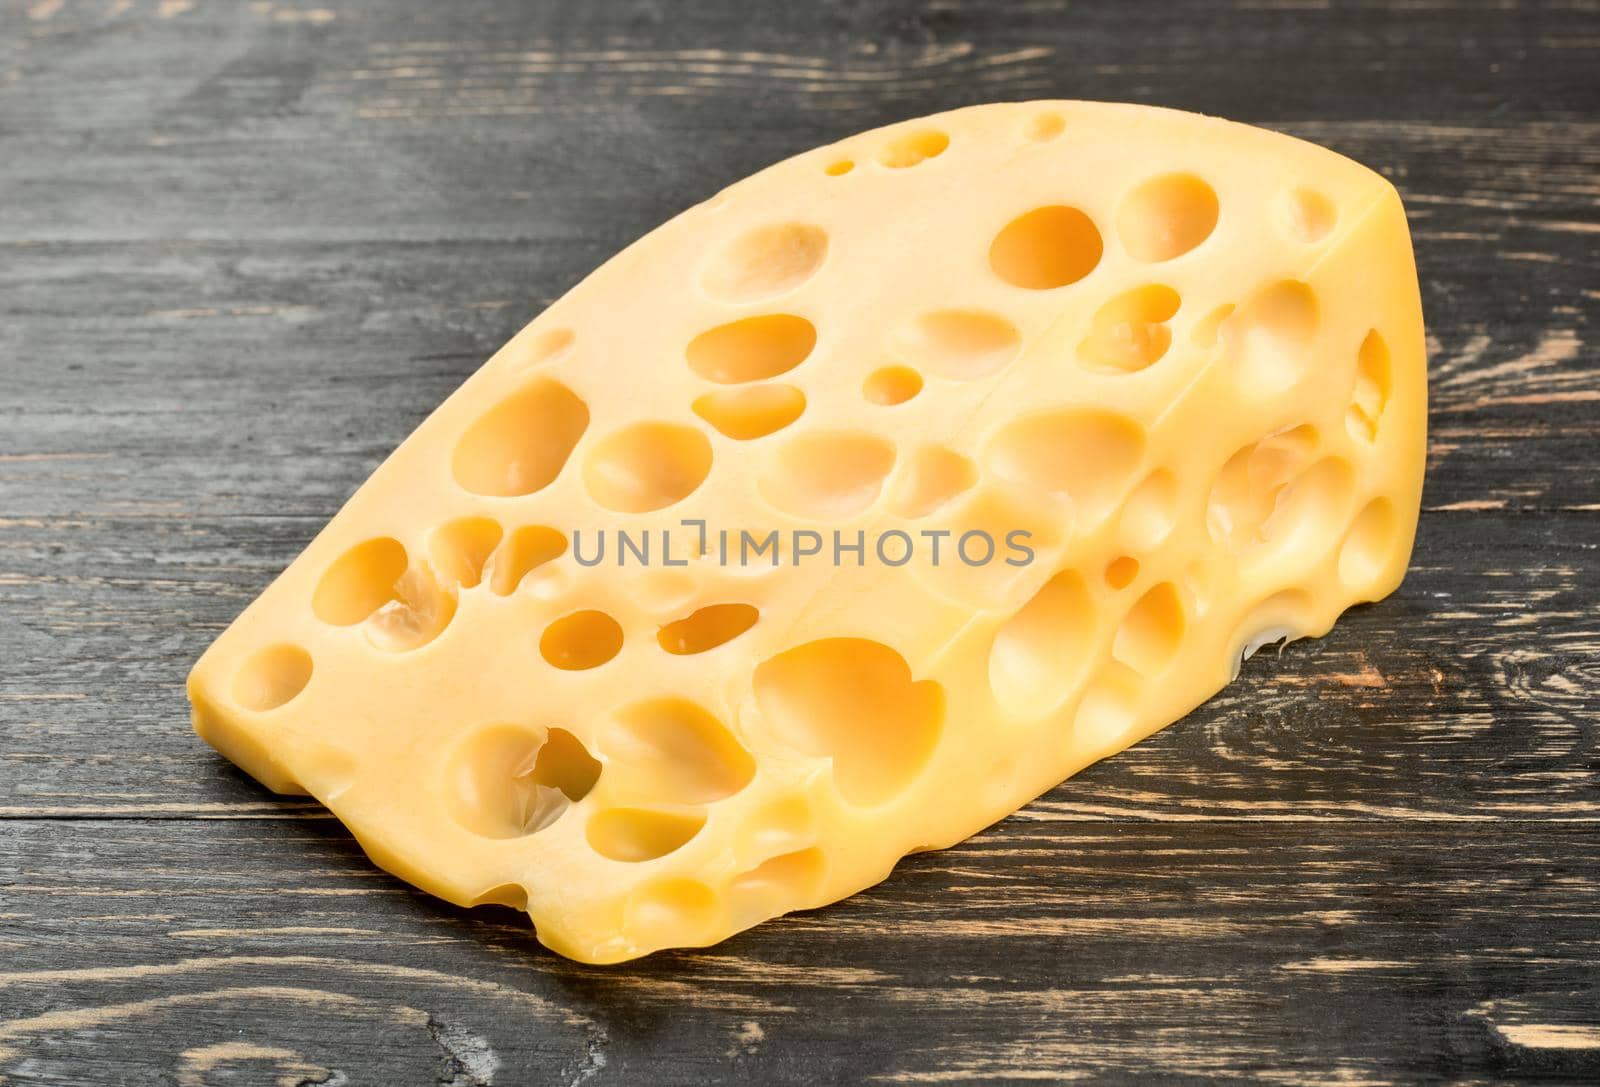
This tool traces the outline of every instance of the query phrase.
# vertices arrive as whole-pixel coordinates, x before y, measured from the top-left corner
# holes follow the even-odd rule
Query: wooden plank
[[[0,1082],[862,1082],[1155,1077],[1371,1082],[1600,1079],[1600,802],[1597,547],[1600,372],[1592,345],[1600,176],[1600,14],[1591,3],[1107,3],[874,0],[850,5],[612,2],[0,0]],[[454,910],[379,873],[315,804],[269,796],[190,735],[181,678],[207,641],[284,565],[392,447],[500,342],[609,254],[665,218],[766,163],[867,126],[972,102],[1037,95],[1156,102],[1262,123],[1336,147],[1393,177],[1411,213],[1432,343],[1430,476],[1412,574],[1395,598],[1349,613],[1328,638],[1252,659],[1240,684],[1183,721],[952,851],[908,858],[891,881],[843,904],[760,927],[716,948],[597,970],[543,953],[516,913]]]

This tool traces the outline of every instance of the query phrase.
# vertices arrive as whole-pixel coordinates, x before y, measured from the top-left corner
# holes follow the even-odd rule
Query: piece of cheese
[[[188,684],[199,734],[273,790],[312,794],[339,816],[382,867],[450,901],[525,907],[550,948],[595,963],[712,942],[778,913],[828,903],[884,879],[903,854],[957,843],[1082,768],[1171,723],[1217,691],[1262,643],[1324,633],[1345,607],[1385,596],[1401,582],[1414,532],[1424,463],[1425,355],[1417,280],[1401,201],[1385,179],[1323,148],[1252,127],[1156,108],[1063,101],[974,107],[868,132],[770,167],[677,217],[612,259],[531,323],[426,420],[197,664]]]

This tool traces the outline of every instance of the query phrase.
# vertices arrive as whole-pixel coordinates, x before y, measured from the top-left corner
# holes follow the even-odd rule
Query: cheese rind
[[[1330,151],[1267,131],[1165,110],[1080,101],[979,106],[866,133],[767,168],[666,224],[607,263],[518,334],[419,428],[197,664],[188,684],[200,735],[273,790],[313,794],[349,826],[378,864],[449,901],[524,906],[552,949],[594,963],[713,942],[770,916],[835,900],[881,880],[905,852],[956,843],[1087,765],[1174,721],[1217,691],[1260,643],[1324,633],[1347,605],[1389,594],[1405,573],[1420,499],[1425,435],[1425,357],[1418,290],[1404,211],[1386,180]],[[721,563],[716,535],[779,537],[782,562]],[[956,550],[976,532],[998,545],[987,563]]]

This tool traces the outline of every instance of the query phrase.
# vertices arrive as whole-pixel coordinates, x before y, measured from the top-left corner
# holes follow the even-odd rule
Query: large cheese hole
[[[287,703],[299,695],[309,682],[313,671],[313,660],[305,650],[295,645],[281,644],[261,650],[251,657],[236,675],[232,689],[234,701],[247,709],[262,712],[274,709]]]
[[[352,626],[365,623],[368,640],[382,650],[397,652],[411,650],[429,642],[441,632],[454,614],[455,596],[442,590],[429,571],[411,566],[404,546],[391,537],[379,537],[360,544],[341,555],[323,576],[313,594],[312,609],[319,619],[336,626]]]
[[[756,669],[753,688],[763,717],[779,739],[807,754],[832,759],[834,783],[847,803],[872,806],[895,798],[919,775],[931,755],[942,726],[945,700],[942,688],[931,680],[913,681],[908,663],[895,650],[879,642],[856,638],[834,638],[810,642],[769,659]]]
[[[550,484],[559,474],[587,426],[590,417],[585,403],[563,385],[548,379],[537,381],[485,413],[462,437],[451,460],[455,479],[463,488],[477,495],[512,497],[534,493]]]
[[[753,778],[756,767],[752,757],[715,716],[697,704],[682,698],[659,698],[636,703],[617,712],[602,736],[602,747],[617,777],[618,789],[631,798],[646,799],[649,803],[702,804],[718,801],[742,790]]]
[[[909,459],[903,476],[896,485],[889,501],[890,508],[896,515],[908,518],[920,518],[930,514],[975,485],[977,481],[977,468],[970,459],[944,446],[924,446]]]
[[[885,406],[894,406],[910,400],[920,392],[923,386],[923,378],[912,368],[900,366],[891,366],[878,369],[868,376],[863,387],[863,394],[869,402]]]
[[[629,425],[605,437],[588,456],[584,466],[584,484],[595,501],[607,509],[627,513],[644,513],[670,506],[688,496],[703,482],[711,470],[712,452],[709,440],[698,430],[690,426],[659,422],[643,422]]]
[[[1152,551],[1167,538],[1175,524],[1177,514],[1178,488],[1173,474],[1165,469],[1158,469],[1146,478],[1134,491],[1123,506],[1119,525],[1121,538],[1125,546],[1134,551]]]
[[[788,314],[771,314],[745,318],[713,328],[695,337],[685,350],[689,367],[702,378],[722,384],[734,384],[764,380],[778,376],[796,367],[808,357],[816,343],[816,329],[808,319]]]
[[[990,247],[989,260],[994,273],[1010,285],[1037,290],[1058,288],[1080,281],[1098,265],[1103,251],[1103,242],[1098,229],[1086,214],[1073,207],[1056,205],[1038,208],[1014,219],[999,232]]]
[[[592,610],[581,610],[557,620],[547,627],[540,640],[540,651],[545,660],[559,669],[573,671],[592,669],[606,663],[616,656],[623,644],[623,632],[616,620],[603,612]]]
[[[1349,433],[1358,440],[1370,442],[1376,439],[1379,421],[1389,398],[1392,385],[1392,366],[1390,353],[1384,338],[1375,329],[1365,337],[1358,352],[1356,377],[1351,404],[1347,410],[1346,420]]]
[[[1261,439],[1237,451],[1224,466],[1213,485],[1208,502],[1206,518],[1208,530],[1213,539],[1237,551],[1259,543],[1263,540],[1262,527],[1276,508],[1283,489],[1309,465],[1319,441],[1314,427],[1303,425]]]
[[[1157,674],[1169,663],[1178,650],[1186,625],[1186,619],[1177,587],[1170,583],[1163,583],[1146,592],[1124,618],[1113,639],[1112,652],[1114,658],[1146,676]]]
[[[998,434],[989,451],[989,465],[1001,477],[1037,490],[1070,496],[1082,522],[1088,523],[1101,517],[1123,493],[1143,454],[1145,441],[1143,429],[1129,418],[1102,409],[1072,408],[1030,415],[1009,424]]]
[[[1017,356],[1021,345],[1020,333],[1011,322],[1000,316],[980,310],[945,309],[925,313],[897,329],[891,336],[891,348],[897,356],[918,365],[936,375],[955,380],[972,380],[988,376],[1003,368]]]
[[[1150,179],[1133,190],[1124,200],[1117,214],[1118,234],[1124,247],[1135,259],[1146,262],[1159,262],[1173,259],[1197,247],[1213,232],[1218,219],[1219,205],[1216,193],[1207,183],[1192,174],[1174,173]]]
[[[1282,551],[1310,560],[1327,552],[1337,535],[1347,513],[1355,476],[1348,462],[1338,457],[1327,457],[1316,463],[1282,491],[1272,513],[1262,525],[1260,531],[1261,541],[1275,552]]]
[[[586,837],[591,847],[598,853],[610,859],[625,862],[642,862],[656,859],[678,850],[695,836],[704,824],[704,816],[697,813],[681,813],[632,808],[614,808],[597,813],[587,822]]]
[[[775,383],[720,390],[702,395],[693,402],[693,411],[725,436],[735,440],[753,440],[773,433],[798,419],[805,409],[806,399],[802,390],[790,385]]]
[[[999,704],[1011,714],[1029,719],[1042,716],[1061,703],[1078,683],[1092,661],[1092,638],[1095,631],[1095,609],[1080,575],[1070,570],[1057,573],[1014,615],[999,628],[991,647],[988,664],[989,682]]]
[[[728,245],[707,265],[701,281],[707,293],[720,300],[736,304],[748,303],[793,290],[812,278],[827,255],[829,240],[826,230],[811,224],[791,222],[760,227],[747,232]]]
[[[1180,296],[1172,288],[1161,285],[1146,285],[1121,294],[1101,307],[1094,316],[1090,333],[1078,346],[1079,357],[1090,367],[1115,372],[1134,372],[1150,366],[1164,356],[1171,344],[1171,330],[1167,323],[1179,310]]]
[[[435,569],[446,582],[464,588],[472,588],[479,584],[490,557],[500,542],[504,531],[497,521],[485,517],[459,518],[434,532],[431,544],[431,552]]]
[[[949,146],[949,137],[939,130],[925,129],[904,134],[886,143],[878,152],[877,159],[884,166],[897,169],[911,167],[942,154]]]
[[[528,525],[516,529],[491,558],[484,574],[491,590],[502,597],[515,591],[525,577],[536,568],[561,556],[566,550],[567,540],[561,532],[543,525]]]
[[[1220,334],[1235,365],[1239,385],[1247,392],[1258,395],[1272,395],[1296,384],[1307,368],[1313,339],[1319,323],[1319,309],[1315,295],[1305,283],[1287,279],[1264,289],[1231,314],[1221,325]]]
[[[534,833],[552,824],[571,805],[591,792],[601,772],[601,765],[572,733],[560,728],[541,730],[503,723],[480,729],[463,741],[446,761],[443,780],[447,808],[459,823],[474,833],[493,838],[512,838]]]
[[[760,482],[760,492],[776,509],[794,516],[841,520],[867,510],[876,500],[895,461],[894,447],[883,439],[861,431],[827,431],[808,434],[792,439],[777,451]]]
[[[826,867],[825,856],[821,850],[813,847],[769,858],[753,869],[738,876],[729,885],[729,895],[736,923],[749,924],[795,909],[801,909],[816,904]]]
[[[758,619],[759,613],[755,607],[741,603],[704,606],[686,617],[664,625],[658,632],[657,639],[663,649],[674,655],[689,655],[701,653],[725,644],[751,628]]]
[[[1359,591],[1370,590],[1394,558],[1399,524],[1394,504],[1385,498],[1379,498],[1370,502],[1356,518],[1342,544],[1338,561],[1339,576],[1348,586]]]
[[[1337,209],[1329,199],[1316,191],[1301,186],[1282,193],[1276,202],[1275,213],[1282,228],[1289,237],[1306,244],[1316,244],[1332,231],[1337,219]]]

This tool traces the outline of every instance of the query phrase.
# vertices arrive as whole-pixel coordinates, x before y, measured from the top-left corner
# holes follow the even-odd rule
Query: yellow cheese
[[[904,853],[954,844],[1079,770],[1170,723],[1216,692],[1262,643],[1324,633],[1346,606],[1386,596],[1403,578],[1415,526],[1424,460],[1425,360],[1419,296],[1404,211],[1385,179],[1327,150],[1277,134],[1180,112],[1081,101],[979,106],[868,132],[772,166],[675,218],[607,263],[523,330],[421,425],[195,667],[188,686],[200,735],[272,789],[314,795],[347,824],[379,865],[449,901],[525,907],[547,946],[595,963],[713,942],[778,913],[826,904],[882,880]]]

